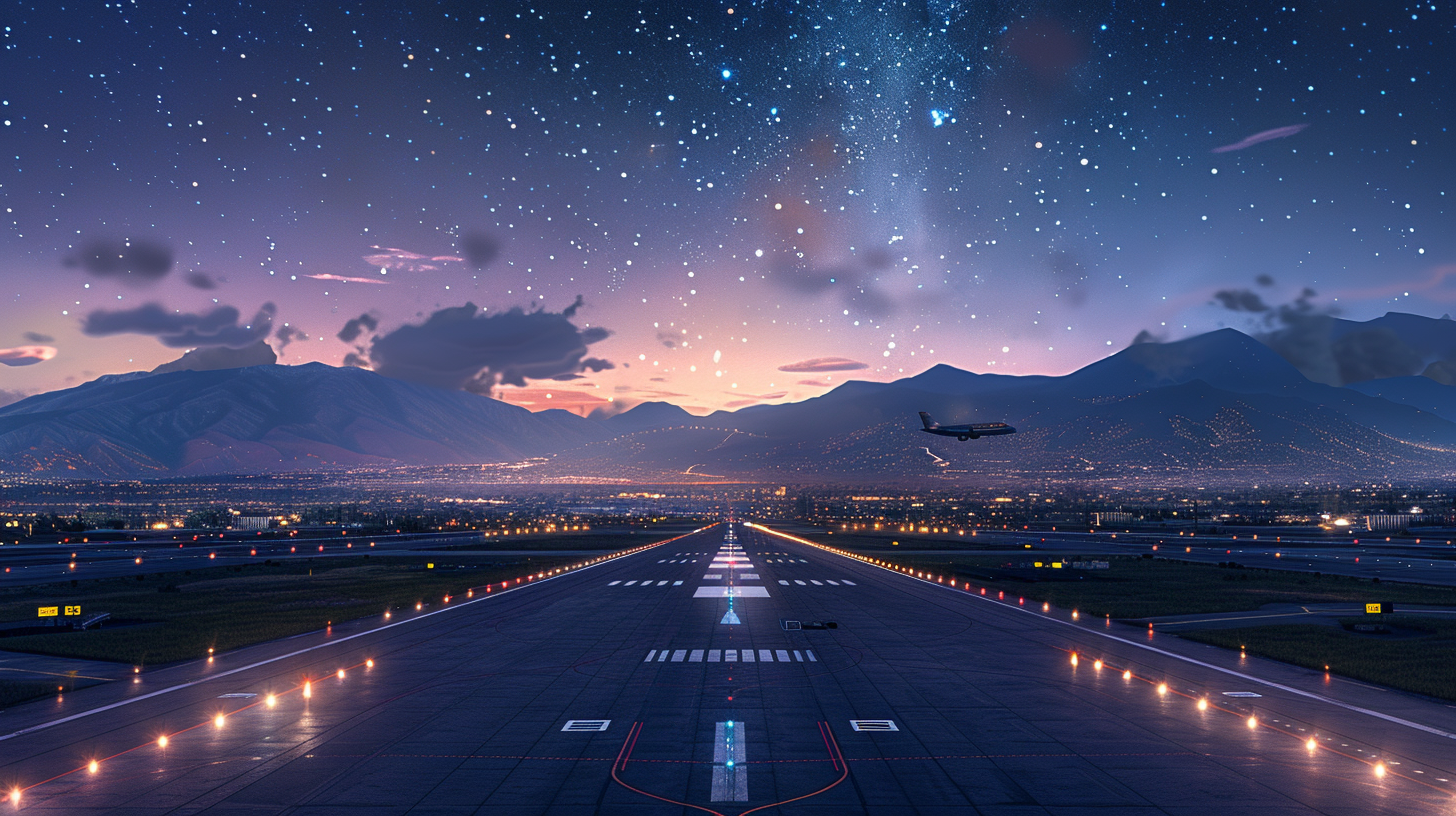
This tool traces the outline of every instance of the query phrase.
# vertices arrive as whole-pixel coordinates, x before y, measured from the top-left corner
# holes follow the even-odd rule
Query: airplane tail
[[[927,412],[921,411],[919,415],[926,430],[937,429],[939,426]]]

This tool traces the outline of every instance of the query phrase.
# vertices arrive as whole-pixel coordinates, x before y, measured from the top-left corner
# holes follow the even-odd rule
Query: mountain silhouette
[[[1311,382],[1283,357],[1246,334],[1227,328],[1172,343],[1139,343],[1062,377],[979,374],[943,365],[888,383],[851,381],[809,400],[694,416],[670,403],[653,401],[596,421],[561,411],[530,412],[483,396],[402,382],[366,370],[318,364],[114,376],[0,407],[0,461],[7,470],[56,476],[137,478],[379,466],[513,463],[514,478],[663,481],[774,480],[814,482],[1154,479],[1238,485],[1332,481],[1412,481],[1456,476],[1456,388],[1421,377],[1382,379],[1344,388]],[[963,442],[919,433],[922,409],[945,424],[1002,420],[1018,427],[1016,435]]]

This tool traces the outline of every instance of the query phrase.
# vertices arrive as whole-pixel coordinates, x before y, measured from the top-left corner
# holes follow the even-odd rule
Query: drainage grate
[[[899,730],[892,720],[851,720],[850,723],[854,731],[897,731]]]
[[[602,732],[607,730],[611,720],[571,720],[566,722],[565,726],[561,730],[564,732]]]
[[[783,629],[787,631],[800,630],[802,629],[801,621],[795,620],[781,619],[781,625]]]

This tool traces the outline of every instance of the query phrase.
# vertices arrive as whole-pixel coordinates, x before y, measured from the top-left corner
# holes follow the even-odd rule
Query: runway
[[[888,569],[761,528],[722,524],[587,568],[464,594],[410,611],[160,670],[0,713],[0,778],[19,812],[66,814],[838,814],[1456,814],[1456,708],[1099,620]]]

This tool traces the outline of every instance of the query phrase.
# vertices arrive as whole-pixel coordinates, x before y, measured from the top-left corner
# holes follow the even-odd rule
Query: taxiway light
[[[277,700],[276,695],[271,693],[266,696],[265,701],[265,705],[270,708],[275,707]]]
[[[1132,679],[1132,674],[1130,669],[1124,671],[1122,676],[1124,680],[1128,680]]]
[[[416,608],[417,612],[418,611],[422,610],[422,603],[417,603]]]
[[[1307,750],[1312,753],[1316,751],[1318,747],[1318,743],[1314,737],[1310,737],[1305,744]]]
[[[311,698],[312,694],[310,681],[306,681],[303,688],[303,696],[306,698]]]
[[[1383,778],[1386,774],[1386,765],[1382,762],[1377,762],[1372,770],[1377,778]]]
[[[1253,729],[1257,728],[1258,722],[1256,716],[1252,715],[1246,720],[1248,728]]]
[[[218,713],[214,719],[214,723],[215,727],[220,729],[224,726],[225,722],[225,717],[223,713]]]
[[[216,556],[216,555],[215,551],[214,553],[210,553],[209,558],[215,560]]]
[[[169,739],[166,735],[161,735],[158,740],[158,746],[165,749],[168,745]]]
[[[99,762],[93,758],[88,764],[88,771],[93,774],[97,773],[99,770]]]
[[[1050,607],[1048,602],[1044,602],[1043,606],[1043,610],[1044,612],[1048,612]]]
[[[1199,711],[1206,711],[1208,707],[1208,700],[1205,698],[1200,698],[1197,703],[1197,707]]]
[[[1165,682],[1161,683],[1157,686],[1157,693],[1161,696],[1166,695],[1168,691],[1168,687]]]
[[[1072,613],[1072,619],[1075,620],[1079,619],[1079,612],[1075,610]]]
[[[366,660],[366,668],[371,668],[374,666],[374,662],[371,658]]]
[[[387,610],[384,614],[384,619],[388,621],[391,617],[391,613]]]
[[[134,559],[134,563],[138,565],[142,564],[142,558],[138,557]]]

